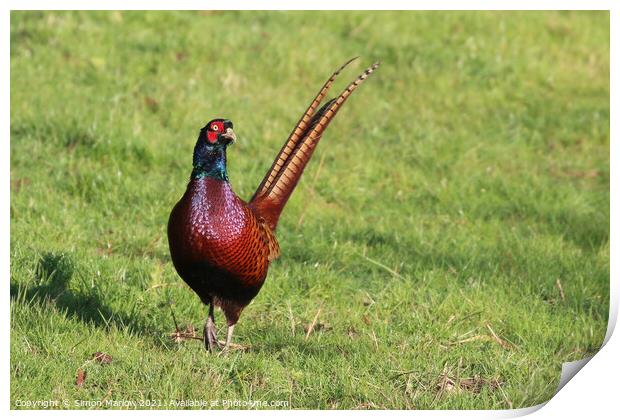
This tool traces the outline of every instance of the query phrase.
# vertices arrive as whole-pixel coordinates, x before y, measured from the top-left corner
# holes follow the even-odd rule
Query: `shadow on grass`
[[[68,316],[76,318],[87,324],[91,324],[104,329],[109,329],[113,326],[119,330],[123,330],[149,338],[155,344],[162,347],[169,347],[156,332],[141,320],[126,314],[115,313],[110,307],[105,304],[99,294],[93,289],[91,293],[77,292],[70,289],[69,284],[75,273],[75,265],[71,257],[63,253],[46,253],[37,261],[36,274],[39,284],[24,289],[11,281],[10,290],[11,299],[25,298],[26,301],[43,305],[51,303],[66,312]]]

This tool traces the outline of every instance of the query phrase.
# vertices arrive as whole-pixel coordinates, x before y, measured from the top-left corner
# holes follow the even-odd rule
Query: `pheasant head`
[[[217,179],[228,180],[226,169],[226,150],[227,146],[235,142],[236,136],[233,130],[233,123],[229,120],[219,118],[210,121],[206,126],[201,129],[199,136],[194,149],[192,178],[212,177]]]

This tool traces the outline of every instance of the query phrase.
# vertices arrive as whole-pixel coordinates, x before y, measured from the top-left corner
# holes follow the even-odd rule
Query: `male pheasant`
[[[264,283],[270,262],[279,257],[280,249],[274,233],[281,213],[323,133],[349,95],[379,66],[378,62],[368,68],[337,97],[328,101],[321,108],[316,110],[341,70],[355,59],[351,59],[337,70],[326,82],[295,127],[250,201],[246,203],[234,193],[228,179],[226,167],[226,148],[236,140],[232,121],[219,118],[210,121],[200,132],[193,154],[193,169],[186,192],[171,212],[168,224],[168,238],[172,262],[179,275],[198,295],[209,310],[204,332],[205,349],[212,351],[220,345],[216,337],[214,306],[220,307],[225,315],[228,326],[225,348],[230,346],[234,327],[242,311],[258,293]]]

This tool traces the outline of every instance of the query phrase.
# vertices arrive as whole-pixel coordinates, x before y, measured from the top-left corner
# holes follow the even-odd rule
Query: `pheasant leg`
[[[206,350],[211,352],[215,351],[215,348],[221,348],[220,344],[217,339],[215,323],[214,316],[214,306],[212,302],[209,309],[209,313],[204,329],[204,342]]]
[[[225,350],[229,348],[231,346],[233,333],[234,327],[236,325],[232,324],[234,325],[229,325],[227,331],[227,337],[226,342],[224,348]]]

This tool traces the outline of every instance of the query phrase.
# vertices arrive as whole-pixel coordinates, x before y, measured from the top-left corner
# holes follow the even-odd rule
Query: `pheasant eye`
[[[213,131],[219,131],[219,126],[217,124],[213,124],[211,127]]]

